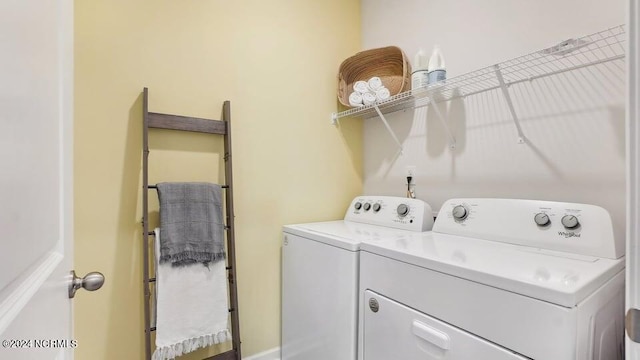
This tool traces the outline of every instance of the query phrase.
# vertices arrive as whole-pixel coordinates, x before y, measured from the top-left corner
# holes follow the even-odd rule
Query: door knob
[[[91,272],[82,278],[77,276],[73,269],[70,273],[72,277],[69,284],[69,298],[74,298],[76,291],[82,287],[86,290],[91,291],[97,290],[103,286],[104,282],[104,275],[99,272]]]
[[[640,310],[634,308],[630,308],[627,312],[625,319],[625,328],[630,339],[636,343],[640,342]]]

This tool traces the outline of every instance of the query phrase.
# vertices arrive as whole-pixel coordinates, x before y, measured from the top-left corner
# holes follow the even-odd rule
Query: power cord
[[[407,176],[407,198],[415,198],[415,193],[412,188],[412,176]]]

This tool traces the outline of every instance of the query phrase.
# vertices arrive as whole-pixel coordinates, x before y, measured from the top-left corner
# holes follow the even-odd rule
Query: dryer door
[[[385,360],[392,359],[415,360],[466,360],[470,359],[479,360],[523,360],[528,359],[476,336],[419,312],[371,291],[366,290],[364,301],[364,359],[369,360]]]

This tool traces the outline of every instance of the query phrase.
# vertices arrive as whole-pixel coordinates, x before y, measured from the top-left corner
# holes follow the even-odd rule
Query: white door
[[[640,360],[640,302],[640,262],[640,142],[640,90],[640,68],[639,64],[640,38],[639,22],[640,10],[640,0],[630,0],[627,25],[629,37],[627,56],[628,72],[627,131],[627,234],[626,271],[626,301],[627,321],[626,360]]]
[[[525,358],[495,344],[443,322],[369,290],[364,293],[363,311],[364,315],[363,326],[363,344],[364,358],[370,360],[387,360],[391,359],[418,360],[525,360]]]
[[[82,346],[72,341],[72,308],[68,293],[69,272],[72,268],[73,235],[72,210],[73,60],[73,0],[1,0],[0,5],[0,343],[0,359],[73,359],[73,346]]]

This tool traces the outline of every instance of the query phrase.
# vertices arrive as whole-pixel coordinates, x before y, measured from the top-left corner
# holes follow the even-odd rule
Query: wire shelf
[[[453,99],[477,94],[496,89],[503,88],[516,84],[583,68],[616,60],[624,59],[626,36],[624,24],[582,37],[566,40],[554,46],[448,79],[444,82],[431,85],[427,87],[412,90],[398,94],[380,103],[360,107],[332,114],[332,123],[343,117],[360,117],[367,118],[379,115],[376,105],[382,114],[388,114],[397,111],[425,106],[432,102],[448,101]]]

